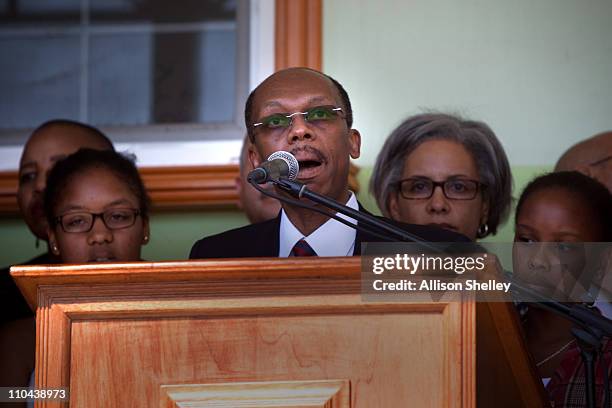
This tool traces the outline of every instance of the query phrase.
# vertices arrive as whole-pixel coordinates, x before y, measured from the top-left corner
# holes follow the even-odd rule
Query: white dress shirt
[[[331,218],[318,228],[306,237],[297,229],[289,219],[284,210],[282,210],[279,234],[279,257],[288,257],[293,247],[300,239],[304,239],[311,246],[318,256],[352,256],[355,244],[356,230],[341,223]],[[358,210],[358,203],[354,194],[350,191],[350,196],[346,205],[353,209]],[[337,212],[336,215],[354,224],[358,223],[351,218]]]

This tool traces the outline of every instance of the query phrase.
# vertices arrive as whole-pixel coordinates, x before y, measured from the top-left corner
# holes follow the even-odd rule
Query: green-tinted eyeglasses
[[[336,119],[340,115],[342,114],[342,108],[331,106],[316,106],[304,112],[284,113],[277,113],[263,118],[258,122],[253,124],[253,127],[265,131],[284,130],[288,128],[293,124],[293,120],[296,115],[303,115],[305,121],[314,124],[319,124]]]

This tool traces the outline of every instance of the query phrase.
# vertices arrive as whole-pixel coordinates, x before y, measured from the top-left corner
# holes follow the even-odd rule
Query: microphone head
[[[285,177],[290,180],[295,180],[299,172],[299,164],[297,160],[291,153],[284,151],[278,151],[273,153],[268,157],[267,161],[272,161],[276,159],[282,160],[286,162],[288,167],[288,173]]]

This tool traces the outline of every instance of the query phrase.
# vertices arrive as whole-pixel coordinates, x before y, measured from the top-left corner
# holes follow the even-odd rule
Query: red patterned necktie
[[[317,256],[316,252],[313,249],[304,239],[300,239],[294,246],[291,251],[289,255],[291,257],[313,256]]]

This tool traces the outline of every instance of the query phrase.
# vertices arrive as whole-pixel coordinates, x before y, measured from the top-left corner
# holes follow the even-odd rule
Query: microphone
[[[261,165],[248,173],[247,180],[250,183],[264,184],[272,181],[276,181],[281,178],[292,180],[296,179],[299,169],[299,165],[297,160],[291,153],[284,151],[278,151],[271,154],[266,161],[260,164]]]

